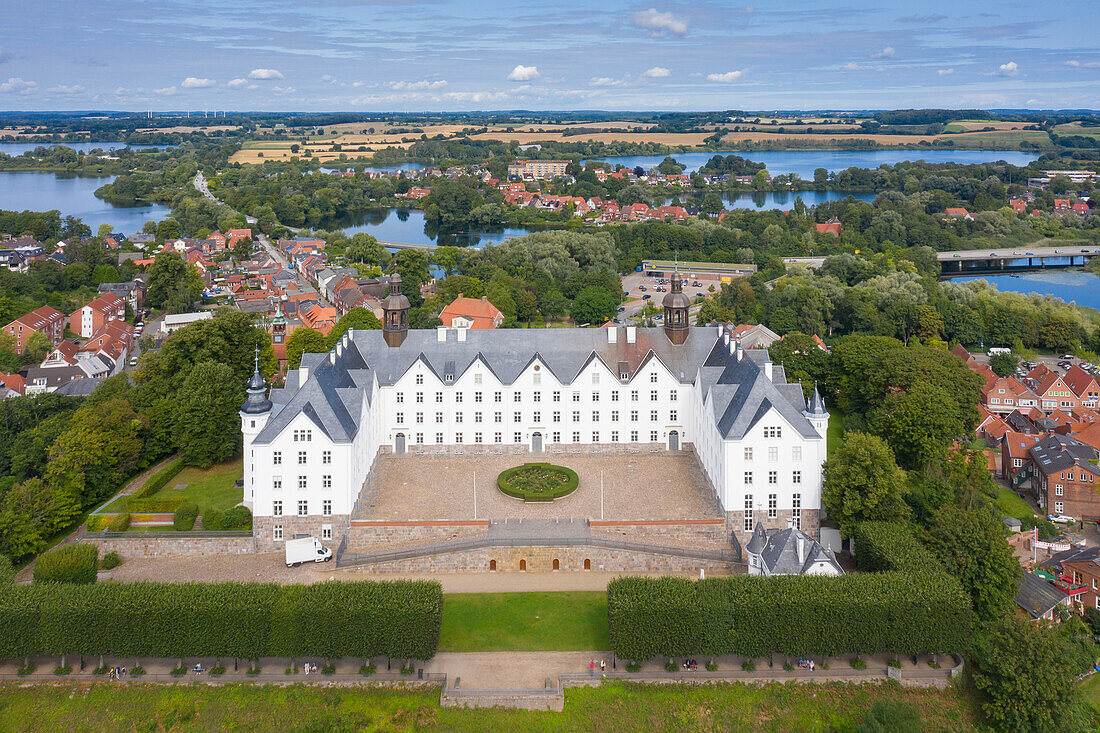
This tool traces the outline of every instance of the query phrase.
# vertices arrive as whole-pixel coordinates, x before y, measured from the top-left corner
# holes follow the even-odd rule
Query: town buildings
[[[570,162],[566,160],[516,160],[508,165],[508,175],[510,179],[518,179],[547,180],[566,175],[566,169]]]
[[[458,328],[489,329],[500,327],[504,321],[503,314],[484,296],[480,298],[468,298],[460,294],[452,302],[443,308],[439,316],[444,326]]]
[[[22,352],[27,340],[34,333],[41,333],[55,346],[61,342],[64,337],[65,325],[66,320],[63,314],[48,306],[43,306],[18,318],[3,327],[4,331],[15,337],[17,354]]]

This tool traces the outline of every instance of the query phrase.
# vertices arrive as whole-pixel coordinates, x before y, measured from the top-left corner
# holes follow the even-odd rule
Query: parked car
[[[650,294],[646,294],[642,296],[643,301],[644,300],[648,300],[652,297],[651,296]]]
[[[621,306],[617,308],[617,312],[621,313],[625,311],[626,310],[624,306]]]
[[[647,291],[647,287],[643,285],[641,285],[640,287],[639,285],[639,290],[644,292]]]
[[[1049,521],[1056,523],[1069,524],[1075,523],[1076,519],[1071,516],[1063,514],[1049,514],[1047,517]]]
[[[1071,360],[1075,358],[1076,357],[1072,354],[1063,354],[1061,358],[1064,360]]]

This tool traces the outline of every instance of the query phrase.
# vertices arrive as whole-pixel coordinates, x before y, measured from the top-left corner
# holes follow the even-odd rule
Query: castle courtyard
[[[380,455],[368,488],[361,495],[354,519],[387,520],[462,520],[474,518],[476,480],[476,519],[601,519],[601,475],[603,484],[603,518],[607,520],[635,520],[720,518],[711,485],[691,453],[643,452],[588,453],[548,452],[540,454]],[[495,484],[499,473],[514,466],[539,460],[574,469],[581,480],[573,493],[550,503],[525,503],[501,493]]]

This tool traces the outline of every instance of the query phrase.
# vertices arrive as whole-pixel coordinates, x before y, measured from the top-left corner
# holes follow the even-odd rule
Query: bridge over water
[[[937,252],[937,258],[941,266],[941,274],[946,277],[962,274],[979,273],[1022,272],[1047,269],[1083,266],[1094,256],[1100,255],[1100,250],[1079,243],[1047,247],[1034,247],[1020,246],[1006,248]],[[785,264],[798,264],[816,268],[821,266],[824,261],[824,257],[806,257],[802,258],[784,258]]]

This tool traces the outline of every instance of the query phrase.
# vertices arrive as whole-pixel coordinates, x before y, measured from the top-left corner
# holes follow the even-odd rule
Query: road
[[[207,198],[214,203],[229,207],[223,202],[219,201],[209,190],[206,180],[201,171],[198,171],[193,180],[194,187]],[[247,224],[252,225],[258,224],[256,217],[244,215],[244,218]],[[240,214],[240,212],[230,209],[234,214]]]
[[[1029,257],[1043,257],[1076,256],[1090,254],[1100,254],[1100,249],[1070,245],[1063,245],[1056,247],[1029,247],[1025,245],[1019,245],[1014,248],[987,249],[944,252],[937,253],[938,260],[942,262],[960,260],[1011,259]]]
[[[285,270],[294,274],[300,281],[301,275],[295,271],[266,235],[262,233],[257,233],[256,239],[264,248],[272,259],[279,263]],[[323,295],[318,289],[317,297],[321,305],[328,308],[334,307]]]

